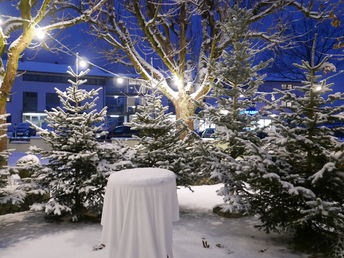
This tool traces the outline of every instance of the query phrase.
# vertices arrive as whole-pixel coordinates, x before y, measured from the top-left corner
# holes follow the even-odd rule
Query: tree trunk
[[[174,104],[176,112],[176,119],[183,119],[185,123],[188,127],[190,130],[194,130],[194,121],[193,116],[195,115],[196,105],[194,101],[188,96],[186,94],[186,96],[178,98],[173,104]]]
[[[5,94],[0,94],[0,115],[2,115],[6,114],[6,104],[7,98]],[[0,139],[0,152],[3,151],[7,150],[7,137],[4,137]],[[1,129],[0,130],[0,135],[8,134],[7,133],[7,129],[5,128]],[[4,120],[0,120],[0,124],[2,125],[2,124],[6,123],[6,119]],[[0,164],[2,165],[6,165],[7,161],[4,161],[5,164]]]

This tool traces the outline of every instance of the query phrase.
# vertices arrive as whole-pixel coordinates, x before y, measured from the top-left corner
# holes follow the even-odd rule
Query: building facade
[[[19,63],[18,75],[13,86],[11,95],[7,102],[7,113],[9,113],[8,122],[15,126],[23,122],[30,121],[37,125],[44,127],[45,110],[50,110],[60,105],[60,101],[54,88],[64,91],[70,86],[69,79],[73,79],[66,73],[69,65],[24,61]],[[138,80],[127,77],[131,75],[124,75],[126,79],[119,77],[115,77],[96,68],[91,67],[89,72],[85,78],[87,81],[81,88],[89,90],[100,88],[97,103],[96,101],[98,111],[106,105],[108,108],[106,123],[113,126],[120,125],[127,121],[131,115],[135,113],[136,108],[140,101]]]
[[[14,127],[20,123],[30,121],[37,125],[44,127],[45,114],[44,110],[50,110],[60,105],[59,99],[56,93],[55,88],[63,91],[71,85],[67,81],[72,78],[66,73],[69,65],[53,63],[44,63],[28,61],[19,62],[19,74],[14,83],[11,96],[8,100],[7,107],[7,111],[10,115],[8,121]],[[90,67],[90,71],[86,77],[87,83],[81,87],[88,90],[100,88],[97,104],[98,111],[107,105],[107,117],[105,122],[106,128],[113,128],[126,122],[130,121],[131,116],[135,114],[137,106],[142,103],[143,99],[142,89],[139,80],[135,78],[138,75],[129,75],[123,74],[119,76],[114,76],[99,69]],[[272,92],[274,88],[292,90],[299,82],[282,81],[274,80],[266,80],[259,90],[266,93]],[[213,126],[203,121],[195,121],[195,129],[200,131]],[[169,106],[168,112],[174,112],[174,108],[171,102],[164,98],[162,103]],[[261,107],[262,103],[256,103],[256,106],[249,110],[252,114],[258,111]],[[261,120],[262,125],[269,125],[269,117]],[[271,99],[272,95],[267,94],[267,97]],[[292,103],[281,103],[287,106]],[[274,96],[277,100],[279,96]]]

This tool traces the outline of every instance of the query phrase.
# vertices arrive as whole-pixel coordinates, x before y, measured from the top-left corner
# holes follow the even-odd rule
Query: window
[[[292,90],[293,89],[293,85],[291,84],[283,84],[282,83],[281,88],[287,90]]]
[[[108,108],[108,113],[110,113],[121,114],[125,112],[126,102],[126,97],[124,96],[111,96],[111,95],[106,97],[106,105]]]
[[[38,101],[37,92],[23,92],[23,112],[37,112],[38,105]]]
[[[55,108],[60,105],[60,101],[57,93],[46,93],[46,110],[50,111],[53,108]]]
[[[140,85],[129,85],[128,88],[128,94],[138,94],[140,91]]]
[[[23,113],[22,116],[22,121],[24,122],[29,121],[33,123],[38,126],[42,127],[45,122],[45,119],[47,115],[44,113]]]
[[[283,107],[292,107],[292,102],[288,101],[282,101],[281,104]]]
[[[24,81],[30,81],[43,82],[62,83],[69,84],[68,80],[70,79],[74,80],[73,79],[63,74],[58,75],[42,74],[23,74],[23,77],[22,77]],[[86,75],[87,82],[84,84],[89,85],[105,85],[105,82],[106,80],[102,78],[95,78],[87,77]]]

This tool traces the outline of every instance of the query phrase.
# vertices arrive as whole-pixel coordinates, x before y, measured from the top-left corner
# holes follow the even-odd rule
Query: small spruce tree
[[[152,93],[145,95],[143,104],[138,107],[138,111],[132,122],[127,124],[139,132],[139,136],[135,137],[140,141],[135,148],[137,152],[132,161],[139,167],[156,167],[168,169],[177,174],[177,184],[187,186],[193,183],[199,175],[195,160],[192,151],[192,144],[196,141],[197,137],[193,132],[189,132],[187,127],[182,120],[175,120],[171,119],[170,113],[166,113],[168,107],[162,105],[161,98],[157,91],[153,91]]]
[[[212,177],[217,178],[224,183],[224,187],[217,192],[224,197],[225,204],[221,206],[224,211],[234,213],[245,213],[249,207],[249,194],[247,190],[246,179],[246,175],[250,173],[255,173],[256,170],[261,168],[257,165],[261,159],[259,155],[260,151],[261,141],[257,134],[257,129],[259,114],[253,115],[247,110],[255,110],[255,106],[258,99],[257,92],[259,87],[263,81],[264,76],[257,73],[266,66],[270,60],[266,62],[261,62],[256,65],[254,63],[258,50],[252,47],[253,43],[248,38],[249,30],[249,21],[253,14],[249,11],[241,8],[236,5],[232,8],[227,10],[231,19],[224,25],[231,48],[229,51],[224,53],[222,61],[215,65],[215,75],[219,81],[214,85],[211,97],[216,100],[216,106],[212,105],[205,108],[200,114],[201,118],[209,121],[216,126],[214,137],[215,141],[209,145],[211,148],[210,163],[212,167]]]
[[[300,86],[296,86],[291,90],[276,90],[274,94],[280,98],[265,108],[279,115],[272,116],[273,124],[269,137],[265,138],[267,151],[271,161],[264,173],[251,174],[250,184],[257,193],[252,199],[254,210],[260,215],[261,227],[267,231],[291,229],[296,233],[296,237],[302,236],[302,242],[310,244],[312,251],[321,251],[317,248],[325,248],[329,252],[333,251],[330,257],[343,257],[344,213],[344,142],[338,140],[334,135],[335,130],[342,129],[344,118],[344,105],[333,105],[334,101],[343,100],[344,94],[339,92],[331,94],[331,88],[333,84],[322,78],[321,72],[325,73],[336,68],[328,62],[328,57],[324,58],[318,65],[314,65],[314,54],[316,50],[316,40],[314,40],[311,63],[302,60],[302,64],[294,64],[305,71],[306,79]],[[336,242],[336,249],[332,246]]]
[[[13,174],[17,171],[9,169],[8,167],[3,164],[6,164],[10,153],[7,149],[6,151],[0,152],[0,205],[9,203],[13,205],[19,205],[23,203],[26,195],[25,192],[20,189],[19,189],[17,184],[11,184],[11,174]],[[10,124],[2,123],[0,125],[0,130],[2,130],[6,131],[7,127]],[[5,121],[7,116],[7,114],[5,115],[0,115],[0,120]],[[0,138],[3,138],[8,136],[5,134],[0,136]]]
[[[78,87],[87,81],[80,78],[85,75],[87,71],[77,74],[69,67],[68,74],[75,78],[75,81],[69,80],[71,86],[67,88],[65,93],[57,89],[56,91],[63,107],[58,107],[46,112],[47,116],[46,120],[51,131],[36,127],[44,141],[50,145],[51,150],[44,150],[36,148],[30,150],[35,154],[41,155],[49,162],[36,170],[34,176],[50,196],[47,202],[33,205],[33,209],[37,210],[44,209],[46,214],[54,216],[59,216],[67,214],[72,214],[72,220],[76,221],[84,215],[90,213],[94,215],[100,214],[103,202],[104,189],[107,181],[107,177],[111,172],[130,166],[130,163],[126,157],[129,149],[119,145],[112,145],[96,142],[96,133],[102,129],[102,123],[106,114],[106,107],[99,112],[95,109],[99,89],[87,91]]]

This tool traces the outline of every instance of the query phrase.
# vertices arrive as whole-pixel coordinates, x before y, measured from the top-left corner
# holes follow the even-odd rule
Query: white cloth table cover
[[[176,177],[174,173],[168,170],[156,168],[138,168],[134,169],[123,170],[112,174],[109,178],[106,189],[101,222],[103,227],[102,234],[102,243],[105,244],[105,249],[109,258],[164,258],[173,258],[172,247],[172,222],[179,220],[179,209],[176,190]]]

